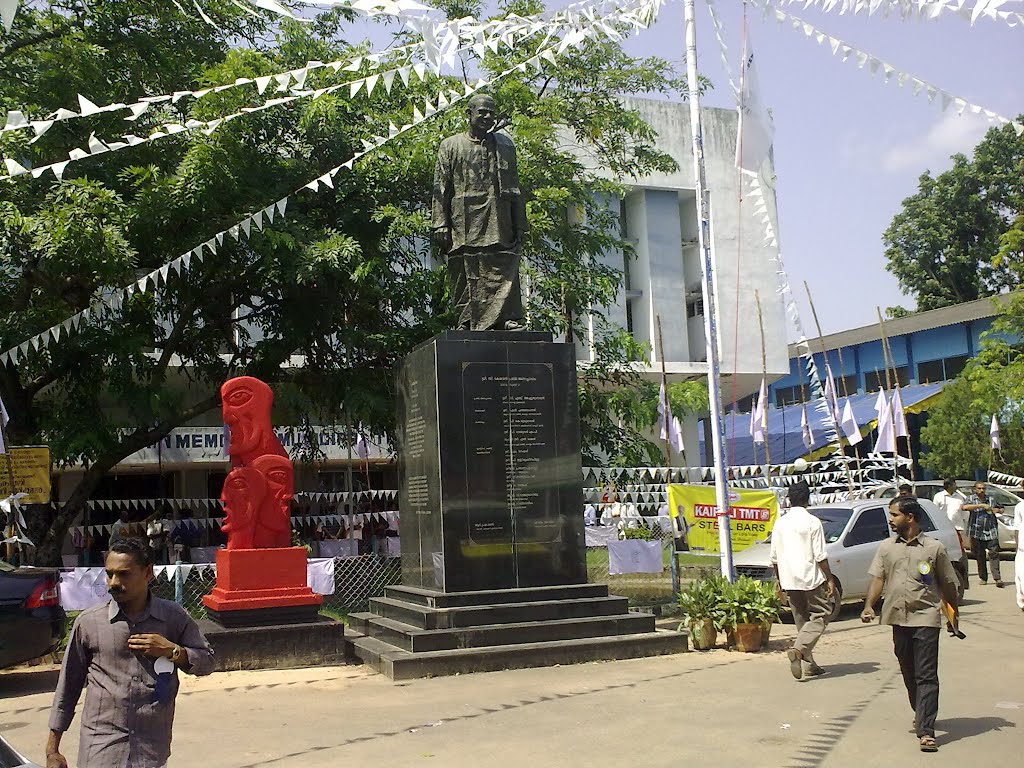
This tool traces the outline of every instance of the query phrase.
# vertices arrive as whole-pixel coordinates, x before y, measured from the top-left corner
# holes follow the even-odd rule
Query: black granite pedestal
[[[356,656],[394,679],[668,653],[687,649],[684,634],[655,632],[653,616],[629,612],[626,599],[609,595],[605,585],[587,584],[576,363],[573,345],[554,342],[548,333],[449,331],[431,339],[407,356],[398,375],[398,434],[403,586],[387,588],[384,596],[370,601],[370,612],[350,616],[349,636]]]
[[[400,499],[402,504],[403,585],[451,592],[581,583],[586,582],[579,433],[575,359],[572,345],[552,343],[550,334],[448,331],[414,350],[405,360],[398,377]]]

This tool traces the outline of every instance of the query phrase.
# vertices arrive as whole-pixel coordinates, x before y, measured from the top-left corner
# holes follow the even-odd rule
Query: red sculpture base
[[[219,550],[216,555],[217,583],[212,592],[202,598],[204,605],[212,611],[219,613],[242,610],[277,609],[298,606],[316,606],[322,604],[322,596],[312,591],[307,584],[307,551],[300,547],[287,548]]]

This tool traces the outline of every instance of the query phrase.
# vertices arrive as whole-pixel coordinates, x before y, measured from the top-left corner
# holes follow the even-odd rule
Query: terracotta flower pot
[[[761,647],[763,648],[767,646],[769,641],[772,627],[772,623],[766,622],[761,624],[762,632]]]
[[[759,624],[737,624],[735,628],[736,646],[737,650],[750,653],[759,651],[761,646],[762,632],[762,626]]]
[[[693,622],[689,625],[690,641],[694,650],[705,650],[712,649],[715,645],[717,638],[717,631],[711,618]]]

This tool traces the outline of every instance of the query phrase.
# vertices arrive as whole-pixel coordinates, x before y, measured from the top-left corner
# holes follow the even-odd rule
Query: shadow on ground
[[[946,732],[936,739],[939,745],[946,745],[967,738],[980,736],[988,732],[1006,727],[1016,727],[1015,723],[1000,717],[992,717],[967,717],[943,719],[936,723],[937,730]]]
[[[0,698],[52,692],[56,689],[60,669],[49,667],[44,669],[34,669],[28,668],[21,670],[6,672],[0,675]]]

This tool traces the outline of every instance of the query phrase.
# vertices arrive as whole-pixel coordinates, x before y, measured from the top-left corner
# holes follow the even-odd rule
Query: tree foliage
[[[983,341],[982,349],[954,381],[946,385],[939,402],[929,410],[928,422],[922,429],[921,438],[927,450],[922,457],[922,466],[942,477],[971,478],[977,470],[990,468],[1017,474],[1024,463],[1024,350],[1019,342],[1024,336],[1024,299],[1017,297],[1002,310]],[[993,454],[990,449],[989,430],[993,413],[999,421],[1001,449]]]
[[[920,176],[917,193],[907,198],[883,235],[889,271],[897,277],[902,289],[914,297],[921,311],[973,300],[1019,286],[1024,277],[1024,136],[1018,136],[1011,125],[990,129],[969,159],[961,154],[953,155],[953,168],[934,177],[927,171]]]
[[[333,189],[293,197],[286,216],[238,241],[226,237],[219,251],[154,291],[134,294],[123,306],[0,371],[0,391],[11,414],[12,443],[49,443],[57,465],[82,465],[85,475],[65,505],[31,515],[40,561],[56,562],[64,533],[105,474],[132,453],[216,408],[218,384],[231,375],[252,374],[276,385],[276,423],[364,424],[377,436],[388,436],[394,427],[392,371],[405,352],[448,325],[443,272],[429,268],[427,212],[436,148],[441,138],[465,128],[461,110],[450,110],[396,139],[335,178]],[[22,178],[6,185],[0,211],[0,347],[7,349],[110,294],[352,157],[366,140],[412,118],[412,99],[463,85],[454,78],[432,78],[350,99],[344,91],[244,116],[207,135],[188,132],[68,166],[64,181]],[[636,419],[622,418],[639,379],[630,364],[644,352],[623,332],[604,322],[601,307],[614,296],[622,277],[596,257],[610,248],[628,248],[598,196],[622,193],[615,180],[673,168],[650,129],[615,98],[618,92],[668,92],[682,89],[666,61],[628,58],[615,44],[592,42],[550,71],[517,73],[493,87],[517,143],[533,229],[524,249],[530,275],[529,318],[532,327],[577,338],[589,329],[588,314],[595,312],[597,360],[580,382],[584,439],[593,453],[639,457],[646,449]],[[325,13],[311,26],[244,12],[227,0],[203,2],[216,27],[183,16],[174,3],[60,0],[23,7],[0,54],[0,107],[39,116],[64,106],[77,108],[77,93],[97,103],[130,102],[142,95],[211,86],[367,52],[369,44],[354,37],[342,12]],[[122,115],[110,113],[55,125],[33,144],[27,131],[2,134],[0,150],[28,167],[61,159],[69,147],[126,132]],[[212,119],[262,102],[252,90],[238,88],[154,105],[128,129],[141,136],[165,123]],[[509,52],[466,59],[467,71],[495,73],[531,56],[540,36]],[[317,88],[370,73],[316,70],[305,85]],[[524,0],[501,9],[526,15],[542,9],[540,3]],[[569,150],[568,137],[587,143],[588,158]],[[462,3],[461,13],[479,11],[478,3]]]

